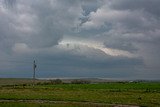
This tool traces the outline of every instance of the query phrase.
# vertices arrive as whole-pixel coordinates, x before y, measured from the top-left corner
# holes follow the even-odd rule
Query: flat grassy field
[[[160,105],[160,83],[156,82],[155,83],[151,82],[141,83],[143,82],[137,83],[131,83],[123,82],[119,83],[115,82],[113,83],[108,83],[86,84],[45,84],[35,85],[34,87],[30,84],[15,84],[9,85],[5,84],[0,86],[0,107],[32,107],[30,106],[37,107],[41,106],[44,107],[67,107],[85,107],[83,106],[90,107],[113,107],[117,105],[141,106],[144,107],[159,107]]]

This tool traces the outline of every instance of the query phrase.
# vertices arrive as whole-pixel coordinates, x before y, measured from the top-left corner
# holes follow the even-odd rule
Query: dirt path
[[[70,104],[79,105],[83,105],[87,107],[87,105],[93,106],[91,105],[98,107],[109,107],[107,106],[112,107],[138,107],[140,106],[130,105],[120,105],[112,104],[100,103],[86,102],[82,102],[68,101],[58,101],[44,100],[7,100],[3,99],[5,100],[0,100],[0,103],[5,102],[23,102],[38,103],[47,103],[62,104]]]

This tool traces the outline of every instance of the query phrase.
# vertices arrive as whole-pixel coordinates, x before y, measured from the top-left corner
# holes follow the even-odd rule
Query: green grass
[[[90,90],[97,89],[108,89],[115,90],[113,89],[128,90],[144,90],[146,89],[151,90],[155,90],[159,91],[160,89],[160,83],[101,83],[99,84],[64,84],[48,85],[36,86],[36,88],[57,88],[70,89],[68,90],[73,89],[92,89]]]
[[[114,104],[135,105],[151,107],[156,107],[160,106],[160,83],[104,83],[99,84],[101,83],[97,84],[67,84],[47,85],[36,85],[33,89],[33,86],[24,86],[20,85],[16,86],[2,86],[0,89],[0,100],[39,100],[56,101],[77,102],[84,102],[97,103]],[[40,105],[47,106],[56,106],[56,104],[44,103]],[[5,105],[9,105],[15,102],[9,102],[5,104],[1,103],[0,102],[0,106],[5,107]],[[31,105],[36,106],[40,104],[38,103],[29,103],[29,105],[27,105],[27,107]],[[82,105],[72,104],[68,104],[66,105],[70,107],[77,105],[77,107],[81,106]],[[18,106],[22,104],[22,107],[23,107],[23,104],[21,102],[17,102]],[[60,107],[67,104],[58,104]],[[24,105],[26,107],[25,102]]]
[[[46,102],[48,103],[35,102],[37,103],[33,102],[1,102],[0,105],[2,107],[112,107],[112,105],[97,105],[99,104],[92,105],[94,104],[90,105],[92,104],[87,104],[73,103],[50,103]]]
[[[46,104],[40,103],[26,103],[22,102],[24,103],[20,102],[2,102],[1,104],[0,102],[0,106],[3,107],[65,107],[65,105],[63,104],[56,104],[44,103]],[[74,107],[74,105],[69,105],[68,103],[68,107]]]

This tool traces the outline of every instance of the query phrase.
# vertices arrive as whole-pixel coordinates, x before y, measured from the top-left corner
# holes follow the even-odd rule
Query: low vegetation
[[[69,107],[84,107],[87,103],[87,107],[90,105],[97,107],[101,107],[119,105],[131,105],[147,107],[156,107],[160,106],[160,83],[143,82],[131,83],[126,82],[116,83],[118,82],[112,83],[103,83],[91,84],[80,83],[76,81],[76,83],[72,83],[68,84],[64,83],[63,84],[61,80],[57,80],[51,81],[50,79],[50,81],[38,83],[34,86],[31,84],[26,84],[28,83],[23,84],[11,85],[1,85],[0,90],[0,106],[3,107],[7,107],[10,105],[15,105],[15,107],[20,106],[30,107],[30,105],[39,107],[38,106],[40,105],[45,107],[46,106],[63,107],[67,105]],[[54,103],[50,101],[62,101],[59,103]],[[26,101],[31,101],[30,103],[26,103]],[[79,103],[74,103],[74,102],[78,102]]]

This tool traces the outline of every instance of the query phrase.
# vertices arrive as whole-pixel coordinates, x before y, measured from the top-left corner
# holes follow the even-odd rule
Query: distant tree
[[[72,80],[71,83],[74,84],[89,84],[91,82],[84,80],[79,80],[75,79],[77,80]]]
[[[50,80],[51,84],[62,84],[63,83],[61,79],[58,79],[54,80]]]

